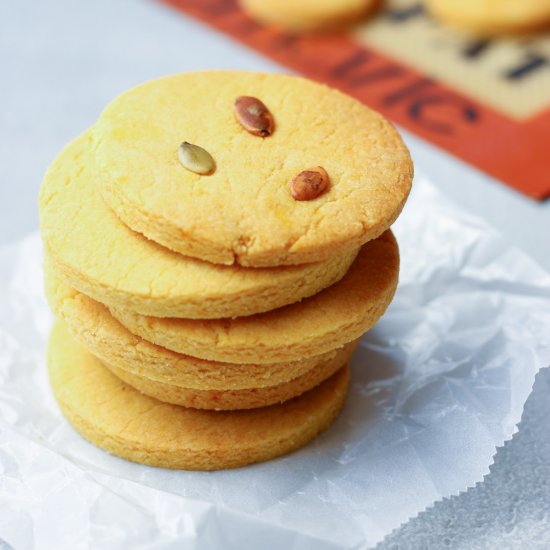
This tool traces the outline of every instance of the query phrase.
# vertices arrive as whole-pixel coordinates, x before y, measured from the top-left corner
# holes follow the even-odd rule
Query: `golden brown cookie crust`
[[[358,338],[375,324],[391,302],[397,285],[399,266],[399,253],[397,244],[391,232],[387,231],[380,237],[364,245],[354,263],[344,278],[338,283],[318,294],[299,303],[258,315],[242,318],[201,321],[146,317],[126,310],[112,309],[113,315],[132,332],[147,340],[177,352],[217,361],[250,363],[259,361],[269,363],[293,361],[327,352]]]
[[[237,266],[220,266],[186,257],[168,250],[128,229],[103,202],[98,192],[97,175],[95,171],[90,133],[86,132],[67,146],[50,167],[44,179],[40,195],[41,232],[46,250],[60,276],[69,285],[101,302],[153,316],[197,318],[215,318],[247,315],[276,308],[314,294],[339,280],[346,272],[356,255],[356,250],[335,254],[326,261],[299,266],[250,270]]]
[[[302,78],[283,75],[235,71],[207,71],[171,76],[144,84],[115,99],[104,111],[94,129],[94,143],[103,197],[128,226],[172,250],[216,263],[258,267],[297,264],[326,260],[339,251],[354,249],[383,233],[399,215],[410,190],[413,170],[409,153],[397,131],[380,115],[358,101],[334,89]],[[257,97],[267,106],[275,119],[275,131],[267,138],[254,137],[240,125],[233,112],[233,102],[241,95]],[[330,189],[314,200],[297,201],[290,195],[289,184],[302,171],[320,165],[326,170],[330,178]],[[216,170],[210,176],[199,175],[183,168],[178,160],[177,148],[184,140],[205,148],[215,158]]]
[[[214,470],[237,467],[271,459],[299,448],[313,438],[333,421],[345,401],[349,379],[349,368],[344,368],[316,388],[284,404],[246,411],[232,411],[224,412],[190,409],[164,403],[143,395],[114,376],[92,355],[87,352],[74,341],[62,324],[58,322],[52,331],[48,353],[49,376],[56,400],[65,416],[77,431],[94,444],[112,454],[139,463],[167,468],[197,470]]]
[[[480,35],[491,36],[496,35],[537,31],[550,25],[550,1],[546,0],[427,0],[426,5],[429,12],[437,18],[450,25]]]

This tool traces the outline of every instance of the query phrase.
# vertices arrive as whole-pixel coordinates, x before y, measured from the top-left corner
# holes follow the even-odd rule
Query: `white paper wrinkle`
[[[430,183],[419,177],[405,211],[394,227],[402,255],[399,291],[385,316],[363,339],[353,359],[353,382],[346,408],[332,427],[306,448],[281,459],[232,471],[208,473],[167,471],[129,463],[109,455],[85,442],[63,419],[49,390],[45,365],[45,344],[52,319],[42,295],[40,242],[37,236],[0,247],[0,284],[3,289],[0,326],[0,536],[16,548],[131,548],[248,549],[350,549],[371,547],[404,522],[442,498],[467,489],[485,476],[497,447],[513,435],[538,370],[550,363],[550,348],[547,335],[550,324],[550,277],[519,251],[510,246],[480,220],[462,212],[442,198]]]

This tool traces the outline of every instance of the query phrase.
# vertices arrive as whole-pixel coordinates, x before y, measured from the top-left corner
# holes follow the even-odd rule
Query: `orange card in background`
[[[362,101],[412,132],[488,173],[528,196],[541,200],[550,196],[550,35],[520,39],[481,40],[467,37],[440,25],[427,16],[418,0],[389,0],[376,16],[337,35],[293,35],[255,22],[240,10],[235,0],[162,0],[167,3],[229,35],[299,73],[338,88]]]

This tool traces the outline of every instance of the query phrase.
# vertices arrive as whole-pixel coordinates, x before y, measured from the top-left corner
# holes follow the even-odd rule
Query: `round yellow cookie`
[[[144,394],[164,402],[191,408],[213,410],[241,410],[259,408],[288,401],[314,388],[330,377],[347,363],[334,358],[330,361],[323,362],[297,378],[274,386],[236,390],[215,391],[211,390],[199,390],[166,383],[138,374],[127,368],[121,368],[103,363],[109,370],[119,378]]]
[[[50,339],[48,358],[49,372],[52,389],[62,412],[77,431],[87,439],[108,452],[131,461],[159,467],[196,470],[213,470],[237,467],[274,458],[303,446],[333,421],[345,401],[349,379],[349,368],[344,368],[316,388],[284,404],[245,411],[208,411],[186,408],[164,403],[142,394],[117,378],[92,355],[74,341],[60,322],[54,327]]]
[[[61,277],[71,286],[101,302],[135,311],[145,315],[194,318],[212,318],[242,316],[273,309],[316,293],[339,280],[346,272],[358,252],[353,250],[335,254],[323,262],[283,268],[247,269],[237,266],[220,266],[182,256],[148,240],[127,228],[104,203],[99,194],[91,144],[91,134],[87,132],[68,145],[49,168],[41,188],[40,201],[41,233],[46,250]]]
[[[379,4],[379,0],[303,0],[299,1],[293,0],[239,0],[241,7],[252,17],[264,23],[276,25],[288,30],[298,32],[332,29],[357,20],[365,16]]]
[[[299,303],[265,313],[243,318],[200,321],[178,319],[146,317],[126,310],[112,309],[113,315],[132,332],[147,340],[177,352],[216,361],[251,363],[273,363],[285,361],[294,361],[328,352],[358,338],[375,324],[391,302],[397,285],[399,266],[399,254],[397,244],[391,232],[387,231],[380,237],[364,245],[354,263],[344,278],[338,283],[318,294]]]
[[[476,34],[489,36],[502,34],[534,31],[550,25],[550,0],[427,0],[426,5],[429,12],[442,21],[451,25]]]
[[[208,361],[176,353],[146,341],[132,334],[111,315],[106,307],[62,283],[52,272],[51,266],[47,264],[45,281],[46,295],[55,315],[62,320],[73,337],[90,352],[96,356],[117,376],[142,392],[163,401],[189,407],[227,410],[260,407],[288,400],[314,387],[333,374],[347,362],[357,345],[357,340],[321,355],[292,362],[262,365],[258,364],[233,364]]]
[[[384,232],[399,215],[410,190],[413,170],[409,153],[397,131],[380,115],[358,101],[334,89],[302,78],[283,75],[233,71],[209,71],[171,76],[144,84],[115,99],[103,112],[93,130],[100,185],[104,199],[128,226],[162,245],[186,255],[217,263],[259,267],[296,264],[327,260],[343,250],[353,250]],[[252,135],[237,121],[233,106],[238,96],[252,96],[262,101],[272,114],[275,126],[272,135],[264,138]],[[299,173],[321,165],[327,172],[330,182],[327,191],[312,200],[294,200],[289,185]],[[212,174],[202,176],[183,167],[178,158],[178,146],[185,141],[201,146],[213,157],[216,168]]]

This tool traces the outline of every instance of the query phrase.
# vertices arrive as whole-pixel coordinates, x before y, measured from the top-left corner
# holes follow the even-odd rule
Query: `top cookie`
[[[550,0],[427,0],[427,8],[434,16],[452,25],[474,33],[488,36],[501,34],[533,31],[544,27],[550,24]]]
[[[352,22],[364,16],[377,6],[379,0],[287,0],[240,0],[241,7],[253,17],[265,23],[277,25],[289,30],[298,32],[307,31],[330,29]]]
[[[384,232],[399,215],[410,189],[412,177],[412,165],[409,154],[398,133],[384,118],[359,102],[333,89],[304,79],[282,75],[232,71],[211,71],[171,76],[144,84],[115,99],[103,112],[93,132],[103,198],[128,226],[174,251],[215,263],[260,267],[298,264],[323,260],[347,249],[355,248]],[[264,103],[274,119],[274,130],[267,138],[250,134],[238,121],[234,112],[234,101],[241,96],[252,96]],[[300,172],[319,166],[326,170],[330,183],[325,192],[311,200],[295,200],[289,185]],[[216,167],[211,175],[201,175],[184,168],[178,157],[178,148],[183,141],[203,147],[213,158]]]

